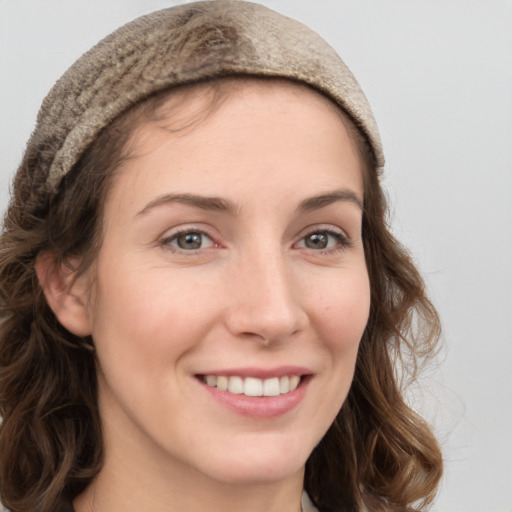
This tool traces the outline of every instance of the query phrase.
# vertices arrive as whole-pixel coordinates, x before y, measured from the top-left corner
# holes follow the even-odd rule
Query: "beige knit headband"
[[[223,76],[244,75],[287,78],[305,83],[324,93],[345,110],[369,140],[378,169],[384,164],[381,142],[375,121],[365,96],[351,72],[332,48],[315,33],[302,24],[260,5],[233,0],[216,0],[187,4],[163,10],[141,17],[112,33],[81,57],[58,81],[45,99],[38,116],[37,126],[30,143],[41,151],[38,164],[47,167],[47,184],[54,190],[102,129],[130,106],[156,92],[172,86]]]

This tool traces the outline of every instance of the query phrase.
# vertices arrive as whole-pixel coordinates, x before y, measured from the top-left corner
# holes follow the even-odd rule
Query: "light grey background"
[[[393,206],[393,229],[412,251],[427,280],[434,301],[443,317],[445,347],[439,365],[432,367],[411,399],[434,424],[446,456],[446,475],[434,510],[442,512],[512,512],[512,39],[512,4],[511,0],[263,0],[266,5],[303,21],[322,34],[341,54],[366,90],[380,126],[387,158],[385,183]],[[109,32],[138,15],[177,3],[167,0],[0,0],[0,211],[7,205],[8,185],[33,126],[40,102],[54,81],[82,53]]]

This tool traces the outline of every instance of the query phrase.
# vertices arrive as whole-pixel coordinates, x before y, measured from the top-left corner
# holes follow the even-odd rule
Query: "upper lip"
[[[313,372],[309,368],[301,366],[289,365],[271,368],[251,367],[230,368],[202,371],[198,375],[230,376],[251,377],[262,379],[267,379],[277,377],[281,377],[294,375],[299,376],[309,375]]]

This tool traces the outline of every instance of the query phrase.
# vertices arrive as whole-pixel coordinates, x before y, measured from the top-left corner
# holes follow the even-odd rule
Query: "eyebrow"
[[[347,189],[341,189],[308,198],[302,201],[298,206],[297,210],[303,213],[322,208],[339,201],[354,203],[359,209],[363,211],[363,204],[354,191]]]
[[[151,210],[157,207],[168,204],[177,203],[194,207],[210,211],[221,212],[225,212],[233,214],[237,211],[235,204],[228,200],[216,197],[209,197],[186,193],[182,193],[178,194],[166,194],[158,197],[147,204],[137,215],[143,215],[147,213]]]
[[[234,214],[238,212],[237,206],[232,202],[224,198],[203,196],[189,193],[181,193],[177,194],[165,194],[156,198],[147,204],[142,210],[137,213],[137,216],[146,214],[151,210],[160,206],[175,203],[183,204],[204,210]],[[339,201],[349,202],[355,204],[359,209],[363,210],[362,202],[354,192],[348,189],[341,189],[308,198],[302,201],[298,206],[297,211],[304,213],[322,208]]]

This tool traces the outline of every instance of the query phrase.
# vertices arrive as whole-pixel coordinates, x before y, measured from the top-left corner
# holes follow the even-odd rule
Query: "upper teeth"
[[[267,379],[262,379],[251,377],[244,378],[239,376],[226,376],[206,375],[203,379],[208,386],[215,387],[220,390],[229,392],[235,394],[243,394],[247,396],[276,396],[287,393],[296,389],[300,381],[300,377],[295,375],[291,376],[276,377]]]

